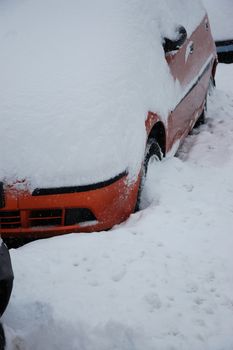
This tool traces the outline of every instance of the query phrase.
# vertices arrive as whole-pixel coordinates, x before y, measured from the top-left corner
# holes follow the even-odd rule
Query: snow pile
[[[200,132],[188,137],[180,151],[178,158],[165,159],[162,163],[151,164],[144,193],[144,204],[148,206],[145,210],[133,215],[127,222],[108,232],[88,234],[77,234],[35,242],[18,250],[10,250],[15,274],[15,283],[11,301],[3,320],[8,342],[8,350],[37,350],[41,349],[50,350],[156,350],[206,350],[231,350],[233,346],[233,314],[232,310],[233,270],[232,248],[233,242],[233,185],[232,181],[233,165],[233,66],[220,67],[216,82],[222,89],[229,84],[231,91],[218,90],[209,102],[208,122],[202,127]]]
[[[232,0],[221,0],[223,1],[215,0],[203,0],[204,4],[206,7],[209,17],[211,25],[211,29],[215,40],[226,40],[233,39],[233,4]]]
[[[138,174],[143,156],[146,133],[144,123],[149,109],[159,113],[166,119],[168,112],[176,103],[180,94],[180,85],[171,76],[165,60],[161,42],[164,35],[173,35],[176,24],[183,24],[190,35],[203,18],[204,11],[199,1],[185,0],[126,0],[103,0],[94,2],[85,0],[10,0],[0,2],[0,38],[1,44],[0,67],[0,115],[1,131],[0,146],[2,150],[0,157],[0,178],[9,181],[25,179],[34,187],[43,187],[87,184],[111,178],[128,168],[131,177]]]

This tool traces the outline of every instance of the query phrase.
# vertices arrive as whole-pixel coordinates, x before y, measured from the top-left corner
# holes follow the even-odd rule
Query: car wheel
[[[143,172],[145,173],[143,175],[145,178],[148,170],[148,166],[151,160],[162,160],[162,151],[157,141],[153,139],[149,139],[147,142],[147,143],[144,160],[143,168]]]
[[[0,350],[4,350],[5,348],[5,344],[6,346],[5,341],[5,337],[3,328],[1,322],[0,324]]]
[[[201,114],[194,125],[193,128],[197,128],[204,124],[205,124],[206,120],[207,104],[207,98],[205,101],[204,108]]]
[[[209,79],[209,84],[207,96],[206,96],[203,110],[201,114],[197,120],[194,126],[194,128],[197,128],[204,124],[205,124],[206,120],[207,108],[207,97],[208,95],[211,96],[215,87],[216,86],[214,77],[211,76],[210,81]]]
[[[144,159],[142,171],[139,188],[138,193],[137,201],[135,211],[138,211],[140,208],[141,195],[142,191],[146,178],[148,170],[148,167],[151,161],[161,161],[163,157],[163,154],[161,148],[156,140],[152,138],[149,138],[147,142]]]
[[[12,268],[10,257],[8,250],[6,246],[3,242],[0,242],[0,316],[2,315],[6,308],[9,301],[12,289],[13,283],[13,277],[14,279]]]
[[[2,280],[4,281],[0,281],[0,316],[3,314],[8,304],[10,297],[12,289],[13,284],[13,280]]]

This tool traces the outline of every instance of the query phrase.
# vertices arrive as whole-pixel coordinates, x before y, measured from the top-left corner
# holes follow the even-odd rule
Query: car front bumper
[[[0,233],[3,238],[39,238],[74,232],[88,232],[104,230],[109,228],[124,221],[134,210],[136,202],[139,183],[139,178],[134,182],[129,184],[126,172],[121,175],[105,183],[88,186],[51,189],[37,189],[32,192],[19,190],[9,187],[4,189],[5,201],[5,206],[0,211]]]

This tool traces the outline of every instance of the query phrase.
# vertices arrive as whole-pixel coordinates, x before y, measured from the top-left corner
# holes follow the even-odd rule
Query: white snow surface
[[[209,16],[211,27],[212,33],[215,40],[226,40],[233,39],[233,1],[231,0],[203,0],[203,2],[207,10]]]
[[[87,184],[108,179],[127,169],[132,180],[138,174],[143,156],[146,136],[145,127],[145,119],[149,110],[159,113],[166,120],[169,110],[173,108],[181,95],[180,83],[172,78],[165,60],[161,42],[164,35],[174,36],[174,29],[177,24],[183,24],[190,35],[203,18],[204,9],[199,1],[185,0],[102,0],[98,1],[84,0],[0,0],[0,43],[1,47],[0,64],[0,120],[1,126],[0,149],[0,178],[10,182],[26,179],[30,188]]]
[[[233,350],[233,259],[232,255],[233,241],[233,66],[219,66],[217,76],[218,88],[209,100],[207,124],[187,138],[176,157],[151,164],[143,194],[143,210],[131,216],[128,221],[108,232],[85,234],[74,234],[35,242],[16,250],[10,250],[15,276],[14,288],[11,300],[3,319],[7,340],[7,350],[143,350]]]

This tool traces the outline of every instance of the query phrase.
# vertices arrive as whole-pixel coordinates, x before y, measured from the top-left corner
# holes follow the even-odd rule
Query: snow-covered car
[[[215,0],[203,0],[209,15],[213,36],[216,43],[217,50],[219,62],[228,63],[233,63],[233,4],[232,0],[221,0],[223,1]]]
[[[0,155],[0,230],[2,237],[42,237],[71,232],[87,232],[107,229],[125,220],[134,211],[139,199],[140,185],[150,159],[175,153],[180,143],[198,121],[203,121],[209,84],[213,81],[217,62],[216,51],[205,9],[200,1],[164,0],[152,0],[86,1],[82,2],[59,0],[55,7],[52,0],[30,0],[20,1],[1,2],[0,21],[1,52],[0,61],[0,82],[1,98],[0,115],[1,134],[0,143],[2,151]]]

